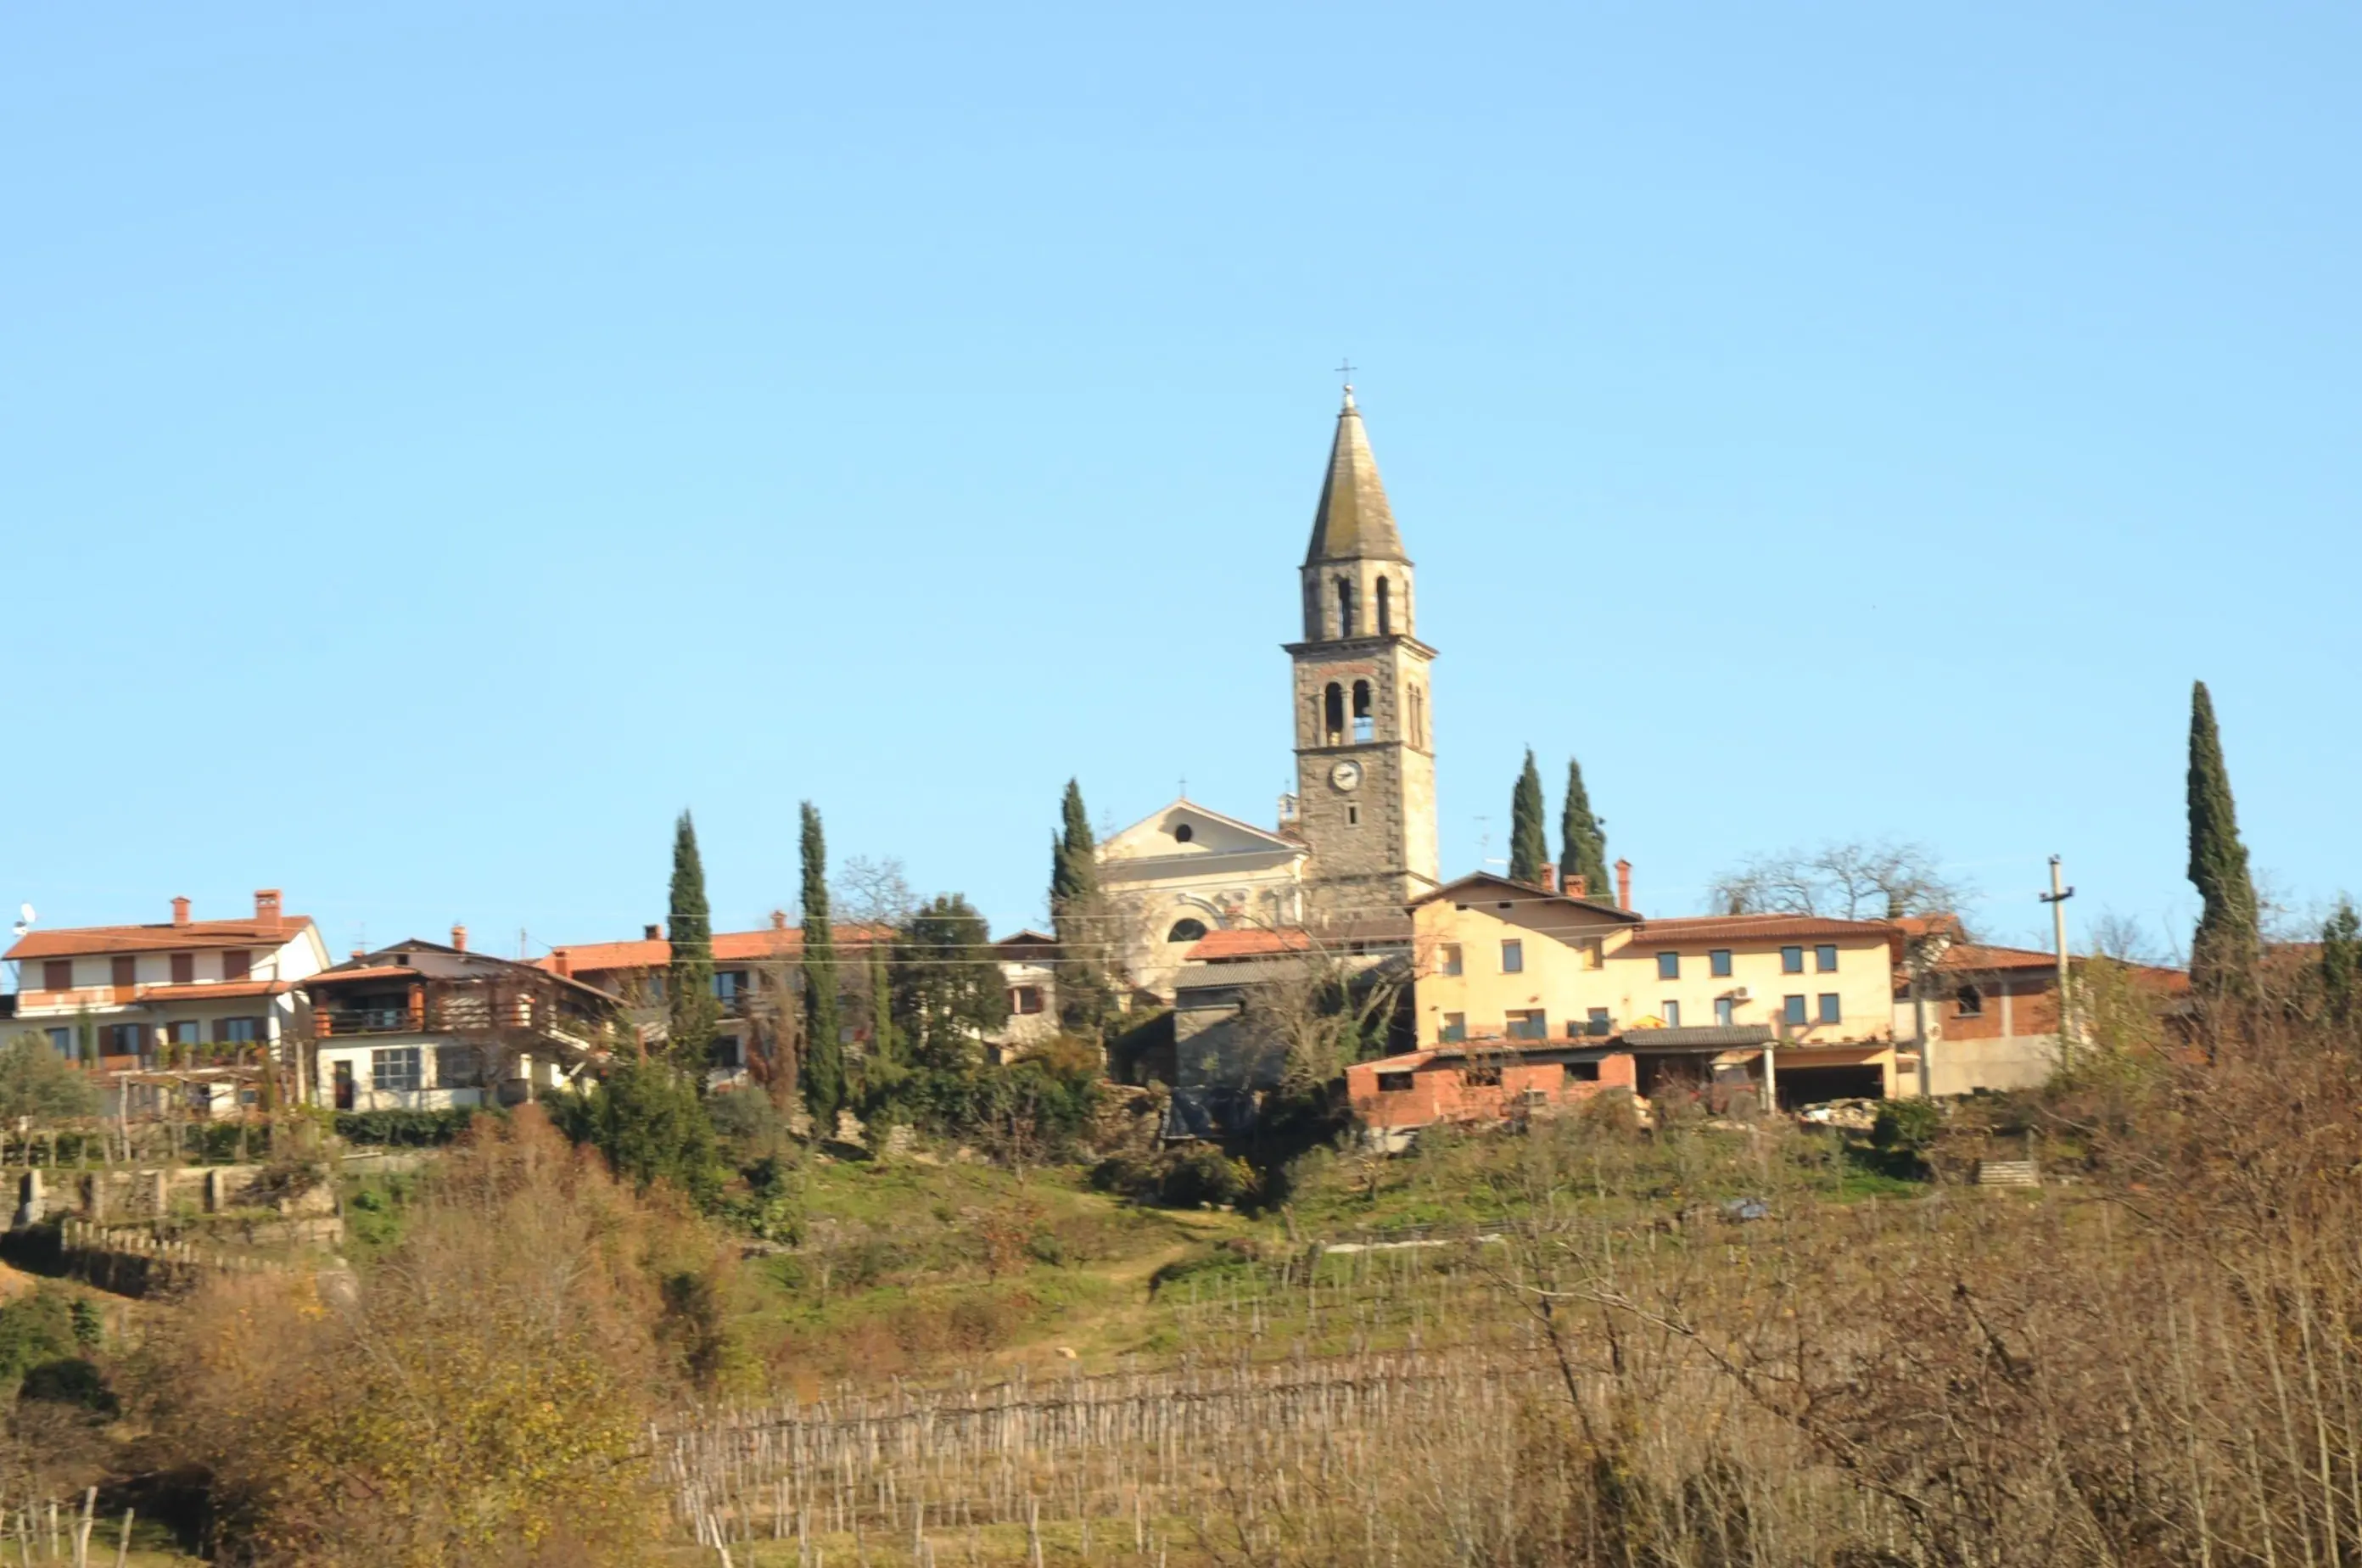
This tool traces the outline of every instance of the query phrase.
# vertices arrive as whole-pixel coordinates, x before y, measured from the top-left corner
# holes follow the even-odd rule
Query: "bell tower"
[[[1310,849],[1310,914],[1334,922],[1393,918],[1407,902],[1440,882],[1429,674],[1436,651],[1417,639],[1414,579],[1349,384],[1345,392],[1302,574],[1303,641],[1286,645],[1293,661],[1297,790],[1294,832]]]

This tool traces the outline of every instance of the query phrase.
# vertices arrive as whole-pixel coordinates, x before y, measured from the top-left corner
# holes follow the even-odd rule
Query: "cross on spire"
[[[1341,357],[1341,364],[1336,369],[1336,372],[1345,379],[1345,386],[1348,392],[1352,390],[1350,377],[1357,368],[1352,365],[1348,357]]]

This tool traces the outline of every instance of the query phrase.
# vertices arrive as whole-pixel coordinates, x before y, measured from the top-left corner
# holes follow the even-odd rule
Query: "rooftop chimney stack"
[[[258,889],[255,894],[255,920],[257,924],[268,931],[279,931],[281,922],[281,896],[279,889]]]
[[[1569,896],[1579,899],[1589,897],[1586,876],[1581,874],[1577,874],[1570,878],[1566,890]]]
[[[467,948],[468,928],[462,923],[455,923],[451,929],[451,946],[457,950],[464,952]]]
[[[1617,888],[1617,907],[1628,911],[1633,909],[1631,891],[1631,877],[1632,866],[1628,859],[1619,858],[1615,867]]]
[[[349,955],[351,959],[357,961],[365,957],[367,954],[367,948],[357,946],[351,949]]]
[[[644,926],[644,939],[649,941],[658,941],[663,940],[661,925],[651,923]]]
[[[1556,891],[1556,868],[1554,865],[1546,864],[1540,867],[1540,886],[1546,891]]]
[[[788,929],[788,921],[786,911],[782,909],[776,909],[770,913],[772,930],[783,932]]]
[[[177,927],[185,927],[191,923],[191,900],[185,897],[175,897],[171,900],[172,911],[172,924]]]
[[[555,973],[561,977],[571,977],[572,972],[570,955],[568,949],[559,946],[552,951],[552,963]]]

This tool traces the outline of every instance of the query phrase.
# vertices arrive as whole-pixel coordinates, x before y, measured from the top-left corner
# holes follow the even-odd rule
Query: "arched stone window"
[[[1340,638],[1353,638],[1357,634],[1357,597],[1353,583],[1350,579],[1340,577],[1335,581],[1339,610]]]
[[[1423,693],[1420,688],[1415,684],[1408,687],[1407,691],[1407,737],[1411,744],[1422,746],[1426,745]]]
[[[1374,739],[1374,722],[1371,686],[1367,680],[1355,680],[1352,689],[1353,739],[1358,743],[1365,743]]]
[[[1318,641],[1321,635],[1319,597],[1317,580],[1308,578],[1304,585],[1304,609],[1305,636],[1308,641]]]
[[[1387,635],[1392,634],[1392,592],[1389,579],[1380,575],[1375,584],[1375,610],[1376,630],[1379,635]]]
[[[1202,940],[1209,934],[1209,929],[1203,922],[1194,918],[1184,918],[1175,923],[1168,933],[1165,940],[1169,943],[1192,943]]]
[[[1334,745],[1342,743],[1345,726],[1344,693],[1340,683],[1331,682],[1326,687],[1324,744]]]

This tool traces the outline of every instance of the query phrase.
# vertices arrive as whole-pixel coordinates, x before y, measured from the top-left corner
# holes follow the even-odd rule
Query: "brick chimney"
[[[1628,859],[1620,858],[1615,864],[1617,889],[1617,907],[1628,911],[1633,909],[1631,891],[1631,877],[1632,866]]]
[[[1555,891],[1557,868],[1554,865],[1545,864],[1540,867],[1540,886],[1546,891]]]
[[[782,932],[788,929],[788,920],[786,911],[782,909],[776,909],[770,913],[771,926],[774,931]]]
[[[454,923],[450,933],[450,944],[453,948],[464,952],[467,947],[468,930],[464,923]]]
[[[1569,878],[1566,890],[1569,896],[1579,899],[1589,897],[1586,876],[1581,874],[1577,874]]]
[[[572,969],[569,951],[563,947],[554,948],[552,955],[552,966],[555,973],[561,977],[572,977]]]
[[[266,930],[278,931],[281,922],[281,896],[279,889],[258,889],[255,894],[255,922]]]
[[[172,924],[177,927],[185,927],[191,923],[191,900],[185,897],[175,897],[171,900],[172,911]]]
[[[656,941],[663,940],[661,925],[651,923],[644,926],[644,940]]]

